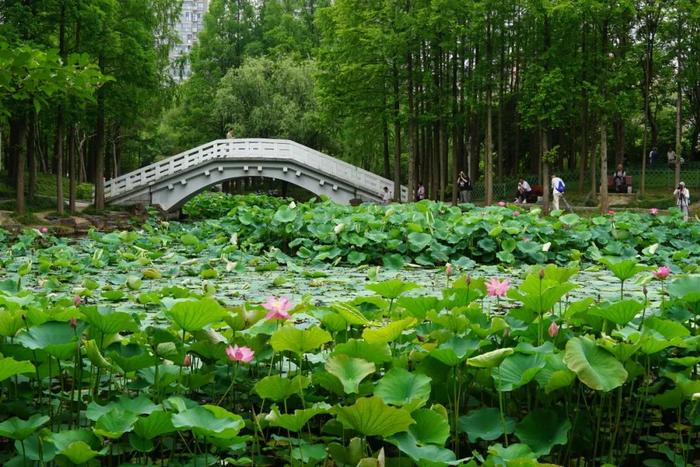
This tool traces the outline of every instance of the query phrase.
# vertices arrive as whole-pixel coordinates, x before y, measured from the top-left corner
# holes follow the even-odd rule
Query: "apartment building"
[[[183,0],[180,20],[176,27],[176,31],[179,38],[179,44],[175,45],[170,53],[171,75],[176,81],[180,81],[190,76],[191,72],[191,67],[189,61],[185,58],[190,52],[198,37],[199,32],[202,30],[204,17],[209,5],[209,0]]]

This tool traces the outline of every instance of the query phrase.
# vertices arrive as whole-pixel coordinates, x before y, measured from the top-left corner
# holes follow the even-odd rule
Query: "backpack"
[[[561,180],[559,180],[557,186],[556,185],[556,190],[560,193],[564,193],[565,191],[565,185],[563,181]]]

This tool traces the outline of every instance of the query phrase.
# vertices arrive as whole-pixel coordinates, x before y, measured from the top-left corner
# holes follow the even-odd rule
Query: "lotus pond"
[[[588,219],[559,216],[545,219],[510,206],[466,211],[461,217],[449,206],[423,202],[415,206],[342,208],[326,203],[291,204],[272,199],[245,197],[205,205],[224,217],[189,224],[152,222],[128,232],[92,233],[84,239],[65,240],[33,229],[16,238],[2,237],[0,296],[0,459],[3,465],[470,465],[692,465],[700,451],[700,381],[697,376],[700,359],[700,280],[695,249],[678,250],[668,238],[683,227],[676,216],[625,214]],[[476,218],[478,242],[450,243],[434,226]],[[370,217],[403,218],[373,227],[389,236],[381,242],[351,245]],[[335,238],[296,243],[275,237],[292,224],[303,237],[327,224]],[[565,239],[578,224],[595,233],[580,250]],[[631,230],[646,224],[645,238],[612,233],[622,225]],[[496,245],[490,254],[477,245],[486,237]],[[451,264],[442,266],[434,252],[442,250]],[[421,248],[412,232],[430,235]]]

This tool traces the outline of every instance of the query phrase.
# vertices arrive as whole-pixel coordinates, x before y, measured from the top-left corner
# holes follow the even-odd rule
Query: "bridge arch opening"
[[[260,194],[279,197],[290,198],[301,202],[308,201],[314,198],[319,198],[322,193],[314,193],[302,185],[298,185],[292,182],[271,177],[261,176],[249,177],[251,176],[237,176],[213,183],[189,194],[169,210],[179,209],[183,207],[190,201],[198,195],[207,192],[220,192],[235,195]]]

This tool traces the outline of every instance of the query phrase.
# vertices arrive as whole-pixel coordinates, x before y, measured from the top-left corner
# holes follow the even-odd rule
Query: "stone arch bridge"
[[[325,195],[338,203],[347,203],[354,199],[380,202],[384,186],[393,194],[393,182],[375,174],[292,141],[273,139],[226,139],[211,142],[105,182],[105,199],[107,203],[122,205],[158,205],[166,211],[178,208],[196,194],[225,181],[246,177],[263,177],[283,180],[303,188],[317,195]],[[407,198],[407,189],[402,187],[401,197],[404,202]]]

